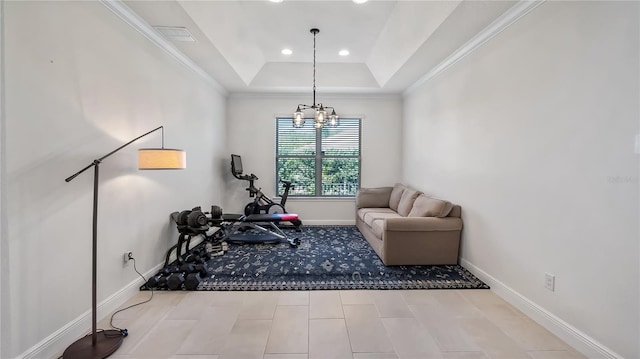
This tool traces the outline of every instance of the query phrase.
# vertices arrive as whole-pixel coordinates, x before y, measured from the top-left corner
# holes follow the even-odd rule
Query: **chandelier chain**
[[[316,106],[316,95],[315,97],[316,89],[316,34],[314,31],[313,57],[313,100],[312,107],[315,108]]]

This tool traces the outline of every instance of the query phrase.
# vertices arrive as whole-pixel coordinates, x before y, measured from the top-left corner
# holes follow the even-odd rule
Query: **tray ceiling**
[[[192,60],[231,93],[256,92],[297,92],[310,91],[312,85],[313,35],[308,31],[314,27],[321,29],[317,39],[317,91],[397,94],[411,85],[485,28],[517,2],[511,1],[373,1],[357,5],[350,0],[333,1],[291,0],[275,3],[266,0],[256,1],[172,1],[124,1],[128,7],[151,26],[185,27],[196,41],[171,41],[173,46]],[[340,56],[338,52],[344,49],[350,50],[349,56]],[[294,52],[288,56],[280,53],[285,47]]]

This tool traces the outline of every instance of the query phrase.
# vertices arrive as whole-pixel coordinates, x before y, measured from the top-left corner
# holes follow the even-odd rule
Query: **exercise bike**
[[[249,175],[243,173],[243,169],[241,155],[231,154],[231,172],[235,178],[248,181],[250,186],[245,189],[249,192],[250,198],[254,198],[254,200],[248,203],[244,209],[244,214],[247,216],[253,214],[282,214],[287,213],[285,206],[288,196],[290,190],[294,188],[293,184],[289,181],[280,180],[280,183],[282,183],[284,187],[284,191],[281,197],[280,203],[276,203],[263,193],[260,188],[256,188],[253,182],[259,179],[256,175],[252,173]],[[302,223],[299,219],[289,221],[294,225],[295,229],[299,231]]]

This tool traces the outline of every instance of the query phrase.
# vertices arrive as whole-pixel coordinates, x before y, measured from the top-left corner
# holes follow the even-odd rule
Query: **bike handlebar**
[[[254,174],[253,173],[249,175],[239,175],[235,173],[233,173],[234,177],[238,179],[252,181],[260,179]]]

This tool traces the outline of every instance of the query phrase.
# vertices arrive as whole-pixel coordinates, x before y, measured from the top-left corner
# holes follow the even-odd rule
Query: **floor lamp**
[[[93,207],[92,282],[92,333],[76,341],[63,352],[63,359],[77,358],[88,359],[108,357],[118,349],[123,342],[124,334],[118,330],[105,330],[98,332],[96,328],[97,304],[97,288],[96,283],[97,275],[97,217],[99,174],[99,166],[102,161],[132,143],[158,130],[162,130],[162,148],[153,148],[139,149],[138,157],[139,169],[186,169],[186,153],[182,150],[164,148],[164,132],[162,125],[132,140],[103,156],[95,160],[90,164],[64,180],[69,182],[79,175],[92,167],[94,168]]]

